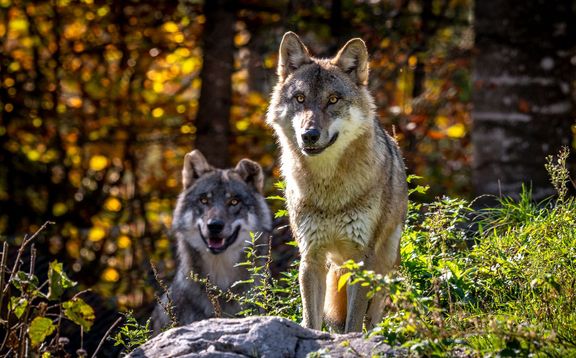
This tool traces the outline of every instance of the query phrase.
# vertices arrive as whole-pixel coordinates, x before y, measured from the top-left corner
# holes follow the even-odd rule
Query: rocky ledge
[[[354,333],[342,335],[322,332],[305,328],[289,320],[277,317],[251,317],[240,319],[212,319],[196,322],[190,325],[171,329],[155,337],[129,354],[131,358],[191,357],[305,357],[310,353],[317,352],[323,356],[342,357],[354,357],[392,354],[390,347],[382,343],[376,338],[365,339],[361,333]]]

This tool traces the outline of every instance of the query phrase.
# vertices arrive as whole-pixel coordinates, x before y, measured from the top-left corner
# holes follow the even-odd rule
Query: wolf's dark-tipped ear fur
[[[207,161],[203,154],[198,150],[194,150],[187,154],[184,159],[184,164],[182,172],[182,180],[183,188],[186,189],[190,187],[199,177],[208,172],[214,169]]]
[[[350,40],[342,47],[338,53],[332,60],[332,64],[336,65],[346,73],[359,85],[368,85],[368,53],[364,41],[359,38],[355,38]]]
[[[309,51],[296,34],[292,32],[286,32],[283,37],[280,45],[277,71],[280,81],[284,81],[288,75],[296,70],[303,65],[311,62]]]
[[[247,159],[242,159],[235,167],[234,171],[239,174],[242,179],[248,184],[254,187],[259,193],[263,193],[264,179],[263,170],[259,164],[251,160]]]

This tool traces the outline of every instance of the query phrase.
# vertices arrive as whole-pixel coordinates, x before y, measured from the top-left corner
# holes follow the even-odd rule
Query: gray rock
[[[192,357],[304,357],[313,352],[319,352],[322,356],[345,357],[371,356],[375,354],[382,354],[390,353],[390,347],[380,342],[375,338],[365,339],[361,333],[353,333],[344,335],[332,334],[304,328],[289,320],[277,317],[251,317],[242,319],[212,319],[200,321],[186,326],[171,329],[155,337],[128,355],[133,358]]]

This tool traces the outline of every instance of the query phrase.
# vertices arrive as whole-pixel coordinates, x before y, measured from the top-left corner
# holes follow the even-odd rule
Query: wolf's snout
[[[219,234],[223,231],[225,224],[222,220],[218,219],[212,219],[207,223],[207,227],[210,234],[210,235],[215,236]]]
[[[310,128],[312,129],[308,129],[301,135],[302,139],[304,145],[312,145],[316,143],[319,139],[321,134],[319,130],[315,128]]]

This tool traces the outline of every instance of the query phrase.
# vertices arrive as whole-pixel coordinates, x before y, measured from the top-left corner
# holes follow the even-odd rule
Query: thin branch
[[[122,316],[121,316],[114,322],[106,332],[99,343],[99,344],[91,357],[92,358],[96,358],[97,356],[98,351],[100,350],[103,344],[106,339],[110,334],[113,329],[122,321],[124,317]]]
[[[24,251],[27,245],[35,239],[39,234],[41,232],[50,224],[51,225],[56,223],[50,221],[46,221],[30,238],[25,238],[24,241],[18,251],[16,259],[8,281],[8,283],[12,281],[17,270],[19,266],[19,262]],[[7,291],[9,285],[5,285],[7,286],[3,288],[3,293],[4,295]]]
[[[0,260],[0,289],[3,289],[0,293],[0,307],[2,307],[3,300],[4,298],[4,289],[3,291],[4,283],[5,270],[6,266],[8,253],[8,244],[6,241],[3,243],[3,247],[2,256]]]
[[[168,288],[161,278],[160,278],[155,264],[151,260],[150,264],[152,268],[154,276],[156,280],[159,284],[164,292],[166,296],[167,300],[166,304],[163,303],[161,298],[155,293],[155,298],[157,302],[164,310],[166,314],[170,320],[170,328],[177,326],[179,323],[175,313],[174,312],[174,304]]]

